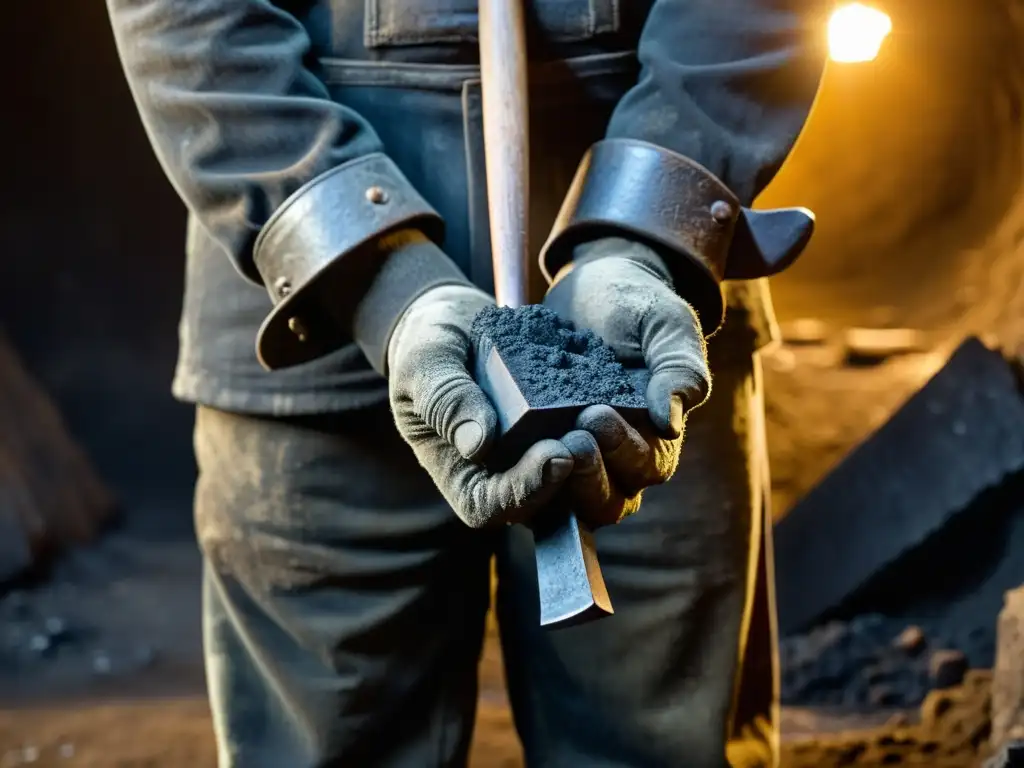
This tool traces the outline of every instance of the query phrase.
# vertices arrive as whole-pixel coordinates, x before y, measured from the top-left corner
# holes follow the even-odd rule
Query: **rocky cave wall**
[[[16,43],[0,47],[0,62],[9,76],[4,105],[4,183],[0,189],[0,324],[31,372],[55,400],[69,427],[129,509],[159,505],[172,509],[188,509],[193,468],[190,447],[191,410],[172,401],[167,392],[175,359],[183,272],[184,210],[149,150],[117,59],[104,4],[36,0],[9,5],[8,25],[18,33]],[[159,520],[187,530],[189,516],[162,514]]]
[[[849,450],[883,423],[937,368],[963,336],[975,332],[1013,351],[1024,343],[1024,13],[1021,0],[881,0],[874,4],[891,15],[894,29],[875,62],[851,65],[829,64],[812,118],[785,167],[757,205],[806,205],[817,213],[818,230],[808,251],[794,267],[772,283],[776,309],[783,326],[803,317],[820,320],[825,343],[815,349],[783,348],[767,359],[769,424],[776,511],[780,516]],[[924,354],[902,357],[870,369],[844,367],[841,345],[845,327],[908,327],[920,331]]]

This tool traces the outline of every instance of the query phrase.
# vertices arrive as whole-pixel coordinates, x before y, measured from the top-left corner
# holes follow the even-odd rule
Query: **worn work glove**
[[[583,410],[576,423],[577,429],[561,440],[573,454],[576,466],[568,485],[577,515],[594,528],[618,522],[639,509],[644,488],[667,481],[678,467],[686,414],[707,400],[711,383],[704,338],[696,313],[673,289],[667,270],[655,252],[640,243],[609,237],[577,248],[575,259],[558,274],[543,303],[564,318],[601,336],[627,368],[648,368],[650,378],[645,389],[650,423],[632,427],[610,406],[596,405]]]
[[[490,472],[480,465],[497,434],[497,413],[466,367],[470,356],[470,327],[478,311],[495,301],[484,293],[468,286],[453,285],[432,288],[412,303],[399,320],[388,346],[388,359],[390,399],[397,427],[456,514],[470,527],[478,528],[497,523],[525,522],[548,503],[570,475],[574,465],[572,453],[558,440],[544,440],[533,445],[511,469],[500,473]]]

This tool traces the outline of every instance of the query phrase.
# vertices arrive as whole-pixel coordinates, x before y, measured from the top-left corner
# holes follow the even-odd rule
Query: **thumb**
[[[641,346],[646,365],[651,374],[646,390],[649,414],[656,429],[664,436],[675,440],[682,434],[684,414],[704,403],[710,393],[711,378],[707,362],[706,346],[698,319],[693,309],[680,298],[673,296],[673,302],[662,301],[645,315],[641,336]]]
[[[495,439],[497,428],[497,415],[489,399],[469,374],[464,360],[457,356],[441,355],[424,364],[420,385],[416,388],[420,397],[414,396],[414,407],[426,425],[459,451],[461,457],[474,461],[482,457]]]

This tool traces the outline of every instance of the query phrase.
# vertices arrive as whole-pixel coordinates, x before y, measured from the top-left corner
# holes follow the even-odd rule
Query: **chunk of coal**
[[[795,706],[840,706],[857,709],[865,707],[910,707],[919,705],[934,687],[959,685],[968,667],[966,655],[954,648],[943,638],[930,638],[921,627],[906,628],[899,619],[868,614],[847,623],[833,621],[800,635],[785,637],[780,644],[782,675],[782,703]],[[936,677],[930,664],[939,659],[946,659],[951,666]],[[912,648],[949,648],[934,653],[908,652],[907,645]]]
[[[936,535],[963,518],[964,525],[985,523],[987,508],[973,509],[972,503],[1024,470],[1024,402],[1013,369],[1002,356],[971,337],[957,349],[943,368],[882,427],[855,450],[774,527],[779,625],[782,634],[797,633],[822,620],[852,613],[879,610],[880,599],[870,603],[863,596],[883,592],[884,599],[897,600],[896,593],[922,589],[925,570],[932,581],[933,569],[918,569],[920,577],[895,580],[891,573],[912,554],[919,554],[941,539]],[[947,555],[935,554],[928,562],[941,561]]]
[[[929,672],[933,688],[937,690],[947,689],[961,684],[968,669],[968,661],[966,656],[963,652],[956,650],[939,650],[932,654],[929,663]]]
[[[47,634],[53,639],[64,638],[68,633],[68,628],[65,621],[59,617],[48,617],[45,622],[45,629]]]
[[[917,626],[909,626],[895,638],[893,643],[894,647],[910,655],[915,655],[923,650],[926,644],[925,634],[921,628]]]
[[[36,634],[31,637],[29,641],[29,648],[30,652],[36,655],[43,655],[49,652],[53,646],[51,640],[48,636],[41,634]]]
[[[891,686],[883,684],[870,687],[868,698],[868,703],[873,706],[879,708],[889,708],[899,706],[904,704],[904,699],[900,692]]]
[[[591,331],[579,329],[542,305],[528,305],[520,308],[488,307],[481,311],[474,320],[471,332],[474,348],[478,349],[489,342],[498,352],[523,395],[532,407],[572,404],[605,404],[621,407],[644,407],[645,400],[629,373],[616,358],[613,350]]]

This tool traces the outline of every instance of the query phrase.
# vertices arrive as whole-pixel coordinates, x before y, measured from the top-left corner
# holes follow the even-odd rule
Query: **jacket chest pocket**
[[[369,49],[408,45],[453,44],[476,42],[478,26],[478,0],[365,0],[365,45]],[[519,0],[524,2],[527,25],[552,42],[570,43],[584,41],[601,34],[616,32],[619,28],[619,0]]]

